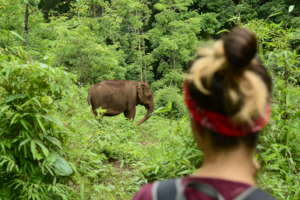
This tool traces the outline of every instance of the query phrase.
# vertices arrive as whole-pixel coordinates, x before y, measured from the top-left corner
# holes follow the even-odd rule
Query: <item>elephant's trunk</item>
[[[153,109],[153,105],[149,105],[145,106],[147,110],[147,112],[144,117],[144,118],[140,120],[137,124],[138,125],[142,124],[144,122],[148,119],[150,118],[151,114],[152,113],[154,108]]]

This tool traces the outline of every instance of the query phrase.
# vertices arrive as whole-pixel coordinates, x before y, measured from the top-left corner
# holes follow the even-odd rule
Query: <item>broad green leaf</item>
[[[50,152],[49,156],[44,160],[51,165],[53,165],[53,164],[56,160],[57,158],[56,153],[54,153]]]
[[[5,103],[8,103],[13,101],[17,99],[22,99],[26,97],[26,95],[22,94],[18,94],[16,95],[12,95],[8,96],[5,100]]]
[[[24,140],[19,144],[18,150],[20,151],[22,147],[23,146],[31,140],[28,138]]]
[[[2,156],[0,156],[0,165],[2,168],[5,164],[6,166],[6,171],[11,172],[15,170],[16,171],[18,171],[19,168],[18,167],[16,164],[15,159],[14,161],[13,157],[4,155]]]
[[[26,42],[26,41],[22,36],[17,33],[13,31],[10,31],[12,35],[16,36],[16,37],[24,42]]]
[[[169,102],[168,103],[165,107],[161,107],[157,109],[152,113],[155,114],[163,113],[171,111],[173,106],[172,107],[172,102],[171,101]]]
[[[268,18],[269,18],[282,14],[282,11],[278,10],[280,11],[275,12],[268,16]]]
[[[219,35],[217,34],[225,33],[226,31],[226,33],[230,31],[227,29],[223,29],[219,31],[215,34]]]
[[[12,117],[10,124],[10,126],[15,123],[15,122],[20,115],[21,114],[17,113]]]
[[[63,157],[56,153],[55,152],[52,156],[56,157],[55,158],[55,160],[53,164],[54,171],[56,175],[61,176],[69,176],[73,174],[73,170],[70,165]]]
[[[20,122],[23,127],[28,131],[30,131],[29,126],[28,128],[29,124],[27,121],[26,121],[22,119],[21,118]]]
[[[290,13],[294,10],[295,6],[296,5],[290,5],[288,9],[289,14]]]
[[[41,98],[41,102],[44,104],[45,104],[49,105],[53,103],[53,99],[49,96],[45,96]]]
[[[39,146],[43,153],[46,158],[49,154],[49,151],[47,147],[39,140],[36,140],[36,144]]]
[[[42,122],[41,123],[40,115],[36,115],[36,119],[38,123],[39,127],[40,127],[44,134],[46,134],[46,130]]]
[[[32,101],[32,99],[31,99],[29,100],[28,100],[20,106],[19,107],[20,110],[28,105],[30,105]]]
[[[43,107],[42,106],[38,99],[36,97],[31,99],[31,100],[35,102],[39,107]]]
[[[31,151],[33,158],[33,159],[40,160],[42,159],[42,155],[38,152],[36,144],[36,141],[35,140],[31,140]]]
[[[62,145],[60,141],[56,138],[51,136],[46,136],[45,138],[55,146],[61,149],[62,149]]]
[[[11,107],[7,106],[3,106],[0,111],[0,114],[3,114]]]
[[[163,4],[159,3],[156,3],[154,6],[154,8],[160,11],[161,11],[167,8],[167,6]]]
[[[59,126],[62,127],[64,127],[63,123],[59,120],[54,118],[55,117],[53,117],[49,115],[43,115],[40,117],[42,117],[47,120],[54,123]]]

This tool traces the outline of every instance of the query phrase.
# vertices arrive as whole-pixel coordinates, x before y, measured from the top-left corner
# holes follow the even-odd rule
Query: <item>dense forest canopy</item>
[[[184,106],[182,101],[181,88],[183,77],[198,47],[208,45],[211,40],[217,39],[236,25],[248,28],[256,33],[259,41],[259,55],[272,75],[274,84],[272,120],[261,140],[259,160],[264,164],[258,181],[262,186],[279,199],[300,200],[300,181],[299,177],[300,163],[299,132],[300,122],[300,0],[294,0],[106,0],[0,0],[0,199],[130,199],[143,183],[160,179],[186,175],[193,171],[201,161],[190,134]],[[123,79],[149,82],[154,93],[155,107],[158,108],[153,117],[140,127],[136,127],[122,117],[98,121],[94,119],[86,102],[87,89],[90,85],[106,79]],[[148,153],[152,158],[144,158]],[[162,125],[166,130],[158,129]]]

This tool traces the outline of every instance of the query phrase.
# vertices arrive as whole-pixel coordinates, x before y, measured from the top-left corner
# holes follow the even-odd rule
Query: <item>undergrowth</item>
[[[69,97],[78,103],[73,105],[68,120],[68,125],[72,130],[69,148],[71,159],[77,167],[77,172],[73,179],[73,186],[80,194],[79,199],[99,199],[124,200],[131,199],[136,191],[144,184],[148,182],[191,174],[201,164],[202,153],[197,149],[192,137],[189,124],[189,120],[185,117],[175,120],[169,119],[154,115],[150,119],[140,126],[135,126],[122,115],[114,117],[107,117],[97,120],[92,115],[84,97],[86,88],[77,90],[81,94]],[[283,121],[281,117],[282,111],[281,105],[274,101],[272,108],[273,112],[270,124],[261,135],[260,140],[258,157],[262,166],[258,178],[259,185],[280,199],[297,200],[300,196],[300,181],[298,176],[300,163],[300,151],[299,147],[300,137],[298,133],[300,126],[299,119],[299,110],[293,109],[290,119]],[[299,105],[299,88],[291,87],[289,91],[295,102],[289,106]],[[143,107],[138,107],[137,120],[143,116],[145,111]],[[274,87],[283,87],[278,84]]]

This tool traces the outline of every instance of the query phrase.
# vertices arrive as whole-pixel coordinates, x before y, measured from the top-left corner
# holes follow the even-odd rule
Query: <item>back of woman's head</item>
[[[200,49],[198,53],[198,57],[193,63],[191,67],[190,72],[185,83],[185,90],[186,102],[193,118],[197,119],[200,126],[210,131],[214,135],[229,137],[230,140],[239,140],[239,138],[230,136],[238,136],[245,137],[251,133],[259,131],[266,123],[269,113],[268,111],[271,94],[271,78],[256,55],[257,53],[257,41],[254,33],[242,28],[235,28],[210,48]]]
[[[254,57],[257,52],[257,43],[256,38],[254,34],[245,29],[235,28],[229,34],[225,36],[223,40],[226,59],[233,67],[237,68],[241,68],[246,67],[249,63]]]

